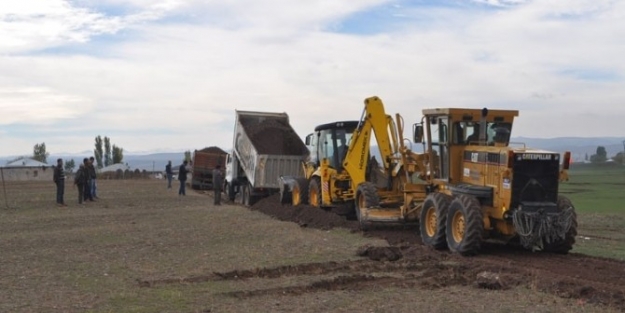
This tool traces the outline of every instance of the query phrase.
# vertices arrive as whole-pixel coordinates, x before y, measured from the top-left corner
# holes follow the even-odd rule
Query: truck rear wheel
[[[447,248],[446,233],[446,226],[447,214],[452,197],[445,194],[436,192],[428,195],[425,199],[420,216],[420,232],[423,243],[436,249],[443,249]]]
[[[545,242],[543,250],[549,252],[564,254],[566,254],[572,249],[575,242],[575,238],[577,234],[577,229],[578,225],[577,221],[577,217],[574,206],[570,200],[566,197],[562,196],[558,196],[557,204],[558,212],[562,213],[568,211],[566,210],[571,210],[570,214],[570,224],[569,228],[566,233],[565,238],[560,241],[547,244]]]
[[[361,230],[367,230],[370,223],[366,220],[366,216],[363,211],[369,208],[375,207],[379,207],[380,202],[379,197],[376,186],[369,182],[364,182],[359,185],[357,189],[355,203],[355,210],[356,216],[360,224]]]
[[[483,216],[480,203],[475,197],[463,195],[459,195],[451,202],[447,217],[446,234],[448,246],[451,251],[465,256],[477,254],[480,248],[484,229],[483,220]]]
[[[308,191],[308,200],[310,205],[313,206],[317,207],[321,207],[322,203],[323,203],[322,198],[322,194],[320,178],[316,176],[310,180]]]
[[[235,198],[235,194],[234,187],[233,185],[227,182],[226,181],[224,189],[226,196],[230,201],[234,202]]]
[[[251,195],[250,194],[250,189],[249,184],[246,183],[241,186],[241,200],[243,205],[246,206],[250,206]]]

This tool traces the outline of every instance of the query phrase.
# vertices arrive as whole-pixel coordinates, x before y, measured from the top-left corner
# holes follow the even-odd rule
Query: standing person
[[[65,174],[63,167],[63,161],[60,157],[57,161],[57,165],[54,169],[53,181],[55,182],[56,186],[56,202],[58,206],[67,206],[64,201]]]
[[[221,165],[218,164],[212,172],[212,181],[214,193],[214,204],[217,205],[221,205],[221,198],[222,188],[224,181],[223,177],[223,173],[221,170]]]
[[[84,164],[80,164],[79,168],[75,174],[74,179],[74,185],[77,186],[78,192],[78,203],[82,205],[83,204],[83,200],[85,200],[84,195],[84,193],[86,189],[85,187],[87,180],[88,172],[87,174],[85,166]]]
[[[90,188],[91,181],[91,177],[89,167],[89,161],[88,157],[83,159],[83,164],[82,164],[85,177],[85,182],[83,188],[84,188],[83,193],[84,201],[94,201],[94,200],[91,194],[91,186]]]
[[[183,195],[186,196],[186,191],[185,191],[187,176],[187,171],[188,173],[187,166],[188,162],[185,160],[181,166],[180,166],[178,175],[178,179],[180,182],[179,195]]]
[[[167,189],[171,189],[172,187],[171,185],[173,174],[171,162],[171,159],[166,166],[166,170],[165,168],[168,183],[167,185]]]
[[[97,172],[94,163],[95,160],[93,156],[89,158],[89,166],[90,180],[91,178],[90,185],[90,194],[92,198],[97,199],[98,199],[96,191],[97,187],[96,182]]]

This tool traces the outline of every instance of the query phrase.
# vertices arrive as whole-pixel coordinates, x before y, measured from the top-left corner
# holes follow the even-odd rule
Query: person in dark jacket
[[[94,201],[93,197],[91,194],[91,176],[89,168],[89,161],[88,157],[83,159],[83,164],[82,164],[84,168],[85,180],[83,193],[84,201]]]
[[[87,182],[88,173],[84,164],[80,164],[79,168],[75,174],[74,179],[74,185],[77,186],[78,192],[78,202],[79,204],[83,204],[83,200],[85,200],[84,195],[85,190],[86,190],[85,186]]]
[[[96,189],[97,189],[96,180],[97,174],[96,169],[94,164],[95,160],[93,156],[89,158],[89,164],[90,184],[90,194],[92,198],[97,199],[98,199]]]
[[[165,170],[166,172],[166,176],[168,184],[167,185],[167,189],[171,189],[172,187],[171,185],[173,174],[171,162],[169,160]]]
[[[186,191],[185,191],[187,176],[188,171],[187,169],[187,165],[189,163],[185,160],[181,166],[180,166],[178,175],[178,179],[180,182],[179,195],[183,195],[186,196]]]
[[[56,202],[58,206],[67,206],[64,201],[65,174],[63,167],[63,161],[60,157],[57,161],[57,165],[54,169],[53,180],[56,185]]]
[[[222,187],[224,182],[223,173],[221,170],[221,166],[218,164],[212,172],[212,182],[214,193],[214,204],[217,205],[221,205],[221,199]]]

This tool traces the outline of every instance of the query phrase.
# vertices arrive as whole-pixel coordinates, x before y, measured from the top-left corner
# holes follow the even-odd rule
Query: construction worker
[[[222,189],[224,181],[224,176],[222,171],[221,170],[221,165],[217,164],[215,168],[212,172],[212,181],[214,193],[214,205],[221,205],[221,197]]]
[[[65,173],[63,167],[63,161],[60,157],[57,161],[57,165],[54,169],[53,179],[56,185],[56,191],[57,189],[56,198],[56,202],[58,206],[67,206],[64,201]]]

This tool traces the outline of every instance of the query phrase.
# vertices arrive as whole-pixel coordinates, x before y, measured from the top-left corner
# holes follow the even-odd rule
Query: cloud
[[[297,2],[282,0],[250,1],[67,1],[48,0],[26,7],[11,7],[0,12],[0,30],[11,26],[20,36],[0,31],[0,42],[23,41],[10,47],[0,45],[0,104],[19,117],[0,117],[0,124],[16,129],[42,124],[40,133],[6,132],[0,144],[12,137],[29,144],[2,153],[16,153],[44,140],[52,150],[81,151],[92,147],[95,135],[108,135],[128,151],[167,148],[182,150],[214,145],[230,148],[235,109],[287,112],[298,133],[303,136],[319,123],[360,118],[364,98],[378,94],[386,104],[388,113],[402,113],[407,125],[420,120],[422,109],[430,107],[484,107],[520,110],[519,122],[514,129],[515,135],[544,137],[589,135],[577,125],[588,123],[594,134],[614,135],[625,132],[625,126],[600,122],[625,117],[621,102],[625,95],[623,49],[618,39],[625,35],[625,5],[620,2],[572,0],[563,4],[531,1],[491,1],[433,3],[402,1],[313,1]],[[46,118],[29,116],[26,112],[39,108],[47,109]],[[69,141],[60,138],[77,132],[85,135]],[[584,121],[590,109],[597,117]],[[43,22],[59,26],[39,29]],[[368,23],[377,23],[375,28],[362,28]],[[14,103],[24,105],[27,109],[15,109]],[[551,125],[547,130],[534,125]]]
[[[78,96],[59,93],[46,88],[6,88],[0,88],[0,109],[3,113],[0,117],[0,125],[6,125],[24,121],[29,124],[43,124],[50,123],[56,120],[74,118],[80,115],[83,111],[80,106],[85,103],[85,100]]]

